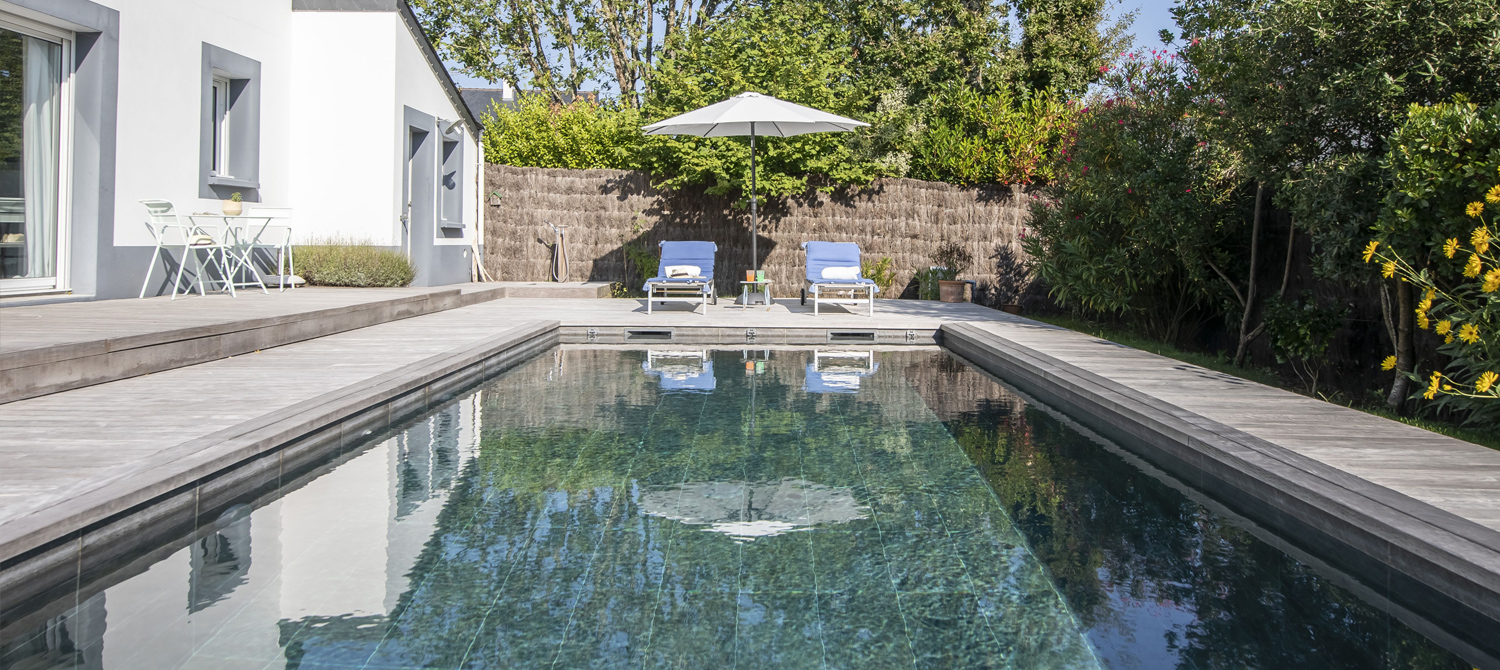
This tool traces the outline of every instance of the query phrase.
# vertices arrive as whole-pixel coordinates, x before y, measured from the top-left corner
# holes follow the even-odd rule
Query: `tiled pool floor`
[[[1458,659],[1295,561],[1101,448],[941,351],[636,351],[566,348],[538,357],[396,433],[349,453],[313,476],[289,480],[276,494],[218,515],[159,562],[123,568],[117,583],[101,592],[84,588],[63,616],[0,629],[0,668],[206,668],[819,667],[1467,667]]]

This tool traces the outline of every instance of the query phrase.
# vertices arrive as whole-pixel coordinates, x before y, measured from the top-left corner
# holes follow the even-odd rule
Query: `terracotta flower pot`
[[[959,281],[939,280],[939,299],[944,302],[954,303],[965,302],[964,297],[964,289],[967,283],[963,281]]]
[[[222,203],[222,213],[228,216],[237,216],[241,214],[243,210],[243,203],[231,200],[224,200]]]

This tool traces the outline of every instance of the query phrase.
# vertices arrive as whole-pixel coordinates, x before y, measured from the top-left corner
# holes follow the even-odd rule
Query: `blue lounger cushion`
[[[703,293],[712,292],[713,274],[717,246],[712,242],[692,241],[664,241],[659,244],[661,251],[657,276],[646,281],[642,289],[649,294],[653,284],[684,284],[688,285],[701,284]],[[682,265],[698,266],[702,274],[702,277],[666,277],[666,267]]]
[[[873,280],[861,277],[854,279],[824,279],[822,275],[824,269],[832,267],[861,267],[861,251],[856,243],[840,243],[816,241],[808,241],[801,245],[806,252],[806,279],[809,283],[835,285],[874,285]]]

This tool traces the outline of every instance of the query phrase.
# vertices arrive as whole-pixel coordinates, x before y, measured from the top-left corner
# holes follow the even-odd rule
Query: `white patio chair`
[[[230,277],[225,231],[219,230],[217,236],[214,230],[179,218],[176,207],[170,202],[163,200],[141,200],[148,210],[148,220],[146,225],[156,242],[139,297],[143,299],[149,287],[156,262],[163,250],[178,249],[181,253],[173,283],[172,301],[178,296],[182,276],[190,256],[197,265],[197,272],[191,277],[200,295],[205,295],[204,283],[220,283],[233,297],[234,289]],[[216,280],[207,276],[202,257],[197,253],[204,250],[212,264],[216,259],[221,278]]]
[[[271,223],[267,224],[255,241],[254,248],[275,249],[277,261],[277,283],[280,291],[284,291],[289,285],[295,289],[301,281],[295,274],[292,237],[293,229],[291,222],[293,208],[285,207],[271,207],[252,205],[247,212],[247,216],[265,216],[276,217]]]

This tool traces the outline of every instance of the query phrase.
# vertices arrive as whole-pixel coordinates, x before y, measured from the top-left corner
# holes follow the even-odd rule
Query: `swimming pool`
[[[256,499],[205,518],[196,532],[140,557],[59,599],[50,613],[7,621],[0,631],[0,668],[487,668],[548,666],[1157,668],[1262,667],[1470,667],[1360,595],[1358,587],[1294,557],[1296,551],[938,349],[707,350],[562,347],[499,375],[430,414],[288,478]]]

